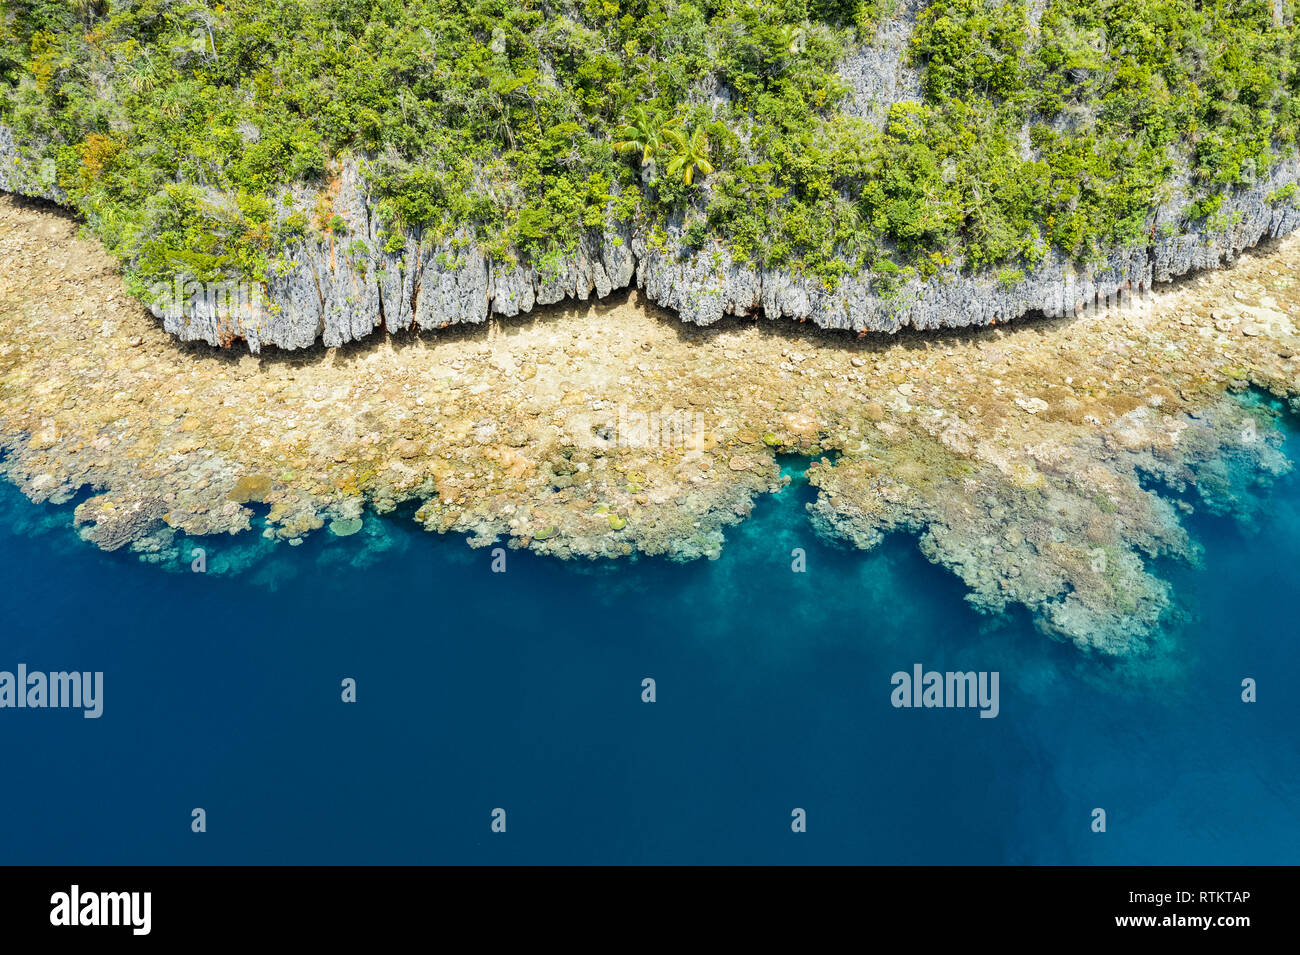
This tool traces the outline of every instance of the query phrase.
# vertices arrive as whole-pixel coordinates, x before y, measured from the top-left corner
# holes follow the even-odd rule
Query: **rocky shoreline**
[[[576,251],[549,268],[495,262],[476,245],[468,231],[433,243],[409,233],[400,252],[384,252],[385,236],[358,160],[343,161],[329,191],[333,215],[345,225],[338,232],[301,240],[287,253],[286,263],[254,288],[204,286],[178,279],[175,288],[162,289],[150,310],[179,339],[228,346],[240,341],[255,355],[266,345],[288,350],[348,344],[378,333],[436,329],[528,313],[540,306],[602,299],[630,287],[689,323],[708,327],[731,315],[810,321],[821,328],[884,333],[993,325],[1028,316],[1057,318],[1113,302],[1117,296],[1225,265],[1260,242],[1291,234],[1300,224],[1296,199],[1278,199],[1287,187],[1300,184],[1300,162],[1283,160],[1253,186],[1231,194],[1211,221],[1188,222],[1176,201],[1164,204],[1153,215],[1147,244],[1113,249],[1098,263],[1074,262],[1054,251],[1010,282],[997,268],[971,273],[954,264],[928,280],[914,277],[898,287],[886,286],[872,272],[845,278],[832,288],[816,278],[736,263],[723,244],[688,253],[679,226],[657,241],[629,221],[587,231]],[[57,201],[66,198],[34,177],[12,136],[0,126],[0,190]],[[299,189],[298,211],[310,209],[316,199]]]
[[[1211,220],[1188,221],[1176,200],[1165,203],[1152,215],[1146,244],[1110,250],[1099,262],[1075,262],[1052,250],[1039,264],[1016,270],[1010,282],[1004,270],[990,268],[971,273],[955,263],[929,279],[914,277],[896,287],[870,272],[847,277],[832,288],[817,278],[737,263],[721,243],[691,253],[677,224],[655,238],[629,220],[586,231],[577,250],[547,268],[496,262],[478,247],[468,229],[435,243],[411,232],[398,252],[385,251],[386,236],[359,159],[342,160],[327,192],[338,230],[299,240],[285,255],[285,262],[253,286],[199,284],[179,277],[173,287],[156,290],[150,309],[177,338],[227,347],[240,341],[255,355],[266,345],[288,350],[347,344],[381,332],[436,329],[528,313],[539,306],[601,299],[633,286],[651,302],[674,311],[681,321],[708,327],[728,316],[764,315],[863,333],[995,325],[1029,315],[1056,318],[1113,302],[1117,296],[1227,264],[1258,243],[1290,234],[1300,225],[1300,209],[1284,190],[1300,183],[1300,163],[1292,159],[1280,162],[1251,187],[1231,193]],[[67,196],[42,179],[27,150],[0,124],[0,190],[65,204]],[[295,193],[295,210],[309,213],[318,197],[301,187]]]
[[[27,201],[0,197],[0,470],[35,502],[76,503],[75,522],[87,541],[174,569],[187,568],[189,548],[201,541],[213,571],[238,570],[315,532],[380,540],[378,515],[406,506],[427,529],[467,535],[471,547],[501,544],[566,558],[657,555],[679,560],[718,556],[727,526],[746,519],[759,497],[782,487],[779,453],[812,456],[812,530],[865,549],[893,531],[915,534],[925,555],[962,578],[976,607],[995,613],[1024,605],[1048,634],[1109,655],[1139,652],[1171,612],[1174,599],[1149,562],[1157,557],[1196,561],[1198,549],[1181,518],[1199,508],[1251,521],[1269,485],[1291,467],[1280,450],[1284,410],[1297,408],[1300,237],[1287,238],[1269,252],[1110,309],[1002,327],[856,339],[841,333],[734,318],[702,330],[627,294],[424,335],[418,329],[339,347],[253,354],[178,343],[126,291],[114,263],[65,216]]]
[[[1146,239],[1137,245],[1109,248],[1096,261],[1078,262],[1051,248],[1039,263],[1014,262],[973,271],[957,260],[930,277],[900,279],[869,271],[845,277],[833,286],[813,276],[738,262],[716,239],[693,251],[680,220],[658,229],[633,218],[620,220],[611,201],[604,226],[586,228],[575,249],[544,264],[496,260],[479,246],[470,222],[450,236],[435,238],[416,230],[399,233],[399,249],[375,212],[379,203],[367,176],[372,157],[345,154],[333,160],[327,183],[297,184],[278,200],[280,220],[294,216],[313,223],[266,274],[242,283],[199,283],[181,274],[170,287],[152,289],[150,309],[177,338],[228,347],[238,343],[256,355],[266,346],[287,350],[340,346],[379,334],[478,324],[564,302],[588,302],[631,289],[690,324],[708,327],[734,315],[809,322],[826,329],[890,333],[994,325],[1027,316],[1057,318],[1113,303],[1117,296],[1232,263],[1245,249],[1290,234],[1300,223],[1300,162],[1293,156],[1277,162],[1247,187],[1231,190],[1210,218],[1189,219],[1187,175],[1171,183],[1146,222]],[[851,48],[836,68],[847,92],[845,112],[879,127],[891,106],[921,101],[922,75],[907,53],[924,0],[901,0],[884,12],[871,40]],[[0,190],[67,204],[38,143],[23,143],[0,123]],[[1028,26],[1036,31],[1044,5],[1028,5]],[[704,210],[708,180],[695,198],[696,212]],[[695,94],[706,99],[722,95],[705,85]],[[234,197],[213,192],[215,204],[234,204]]]

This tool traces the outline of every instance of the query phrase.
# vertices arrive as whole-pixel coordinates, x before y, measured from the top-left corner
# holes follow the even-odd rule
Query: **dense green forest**
[[[741,259],[835,280],[869,266],[882,274],[995,265],[1010,277],[1054,247],[1084,258],[1106,245],[1141,239],[1158,202],[1183,201],[1189,219],[1214,219],[1226,191],[1249,183],[1296,146],[1300,78],[1290,0],[935,0],[922,9],[903,56],[921,70],[921,100],[894,104],[879,124],[846,112],[850,91],[836,67],[899,13],[900,0],[231,0],[0,0],[0,122],[54,161],[53,176],[140,285],[181,272],[198,277],[265,275],[297,234],[346,231],[329,207],[327,184],[339,159],[362,160],[395,249],[405,229],[440,238],[468,225],[491,256],[544,262],[575,246],[582,229],[633,216],[652,237],[680,217],[690,248],[719,238]],[[322,194],[315,207],[288,214],[287,189],[296,182]]]

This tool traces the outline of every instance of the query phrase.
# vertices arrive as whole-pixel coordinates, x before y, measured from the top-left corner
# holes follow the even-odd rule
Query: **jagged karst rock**
[[[903,0],[898,6],[896,14],[881,24],[874,42],[865,43],[850,54],[840,66],[839,71],[849,84],[851,92],[845,111],[849,115],[860,117],[880,126],[891,104],[907,101],[919,101],[922,93],[920,70],[907,62],[907,46],[919,12],[929,0]]]

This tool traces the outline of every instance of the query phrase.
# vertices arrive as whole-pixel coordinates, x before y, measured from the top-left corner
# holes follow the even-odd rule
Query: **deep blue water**
[[[906,537],[864,555],[819,544],[808,527],[800,485],[761,502],[751,520],[731,530],[720,560],[678,566],[660,560],[567,564],[510,551],[506,574],[491,573],[489,552],[422,532],[405,520],[368,517],[362,534],[339,540],[326,533],[240,574],[169,573],[77,541],[66,508],[35,507],[6,485],[0,492],[0,669],[104,670],[104,716],[89,721],[73,710],[0,710],[0,863],[554,862],[559,863],[1300,863],[1300,660],[1295,612],[1300,580],[1300,483],[1291,477],[1275,488],[1259,531],[1199,515],[1188,522],[1206,549],[1203,568],[1161,566],[1176,583],[1181,618],[1165,652],[1136,666],[1101,662],[1038,635],[1025,613],[993,621],[970,610],[959,581],[925,561]],[[1000,672],[1000,716],[981,720],[973,709],[894,709],[889,676],[920,662],[928,669]],[[211,566],[256,541],[223,538],[206,541]],[[808,573],[790,573],[791,548],[806,548]],[[1242,678],[1258,679],[1259,703],[1240,701]],[[340,701],[342,678],[358,680],[357,703]],[[207,810],[207,833],[190,832],[192,808]],[[793,808],[807,810],[807,833],[790,831]],[[642,678],[657,680],[657,702],[641,702]],[[494,808],[507,810],[507,832],[489,831]],[[1093,808],[1107,810],[1107,832],[1090,831]]]

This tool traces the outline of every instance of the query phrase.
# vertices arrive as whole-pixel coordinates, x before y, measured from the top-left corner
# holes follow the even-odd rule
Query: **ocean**
[[[0,709],[0,862],[24,864],[538,863],[1293,864],[1300,862],[1300,676],[1296,616],[1300,577],[1300,482],[1293,474],[1274,487],[1256,527],[1197,513],[1186,520],[1205,551],[1201,566],[1159,563],[1158,573],[1172,582],[1176,608],[1152,655],[1124,663],[1088,655],[1039,634],[1026,611],[988,618],[967,605],[960,580],[921,557],[914,538],[897,535],[867,554],[819,542],[807,521],[803,462],[788,460],[791,486],[758,502],[752,518],[730,530],[720,559],[680,565],[657,559],[570,563],[506,550],[504,572],[493,572],[493,552],[420,530],[405,513],[367,517],[361,533],[340,539],[322,530],[298,548],[233,537],[191,540],[167,569],[79,541],[67,506],[33,505],[6,483],[0,491],[0,670],[103,672],[102,715],[88,720],[76,709]],[[894,707],[892,675],[920,664],[925,670],[999,673],[998,716],[983,719],[977,707]],[[207,573],[190,571],[190,547],[206,550]],[[1244,679],[1256,680],[1257,702],[1242,702]],[[344,680],[355,680],[355,702],[344,702]],[[1105,831],[1094,831],[1095,809],[1105,810]]]

